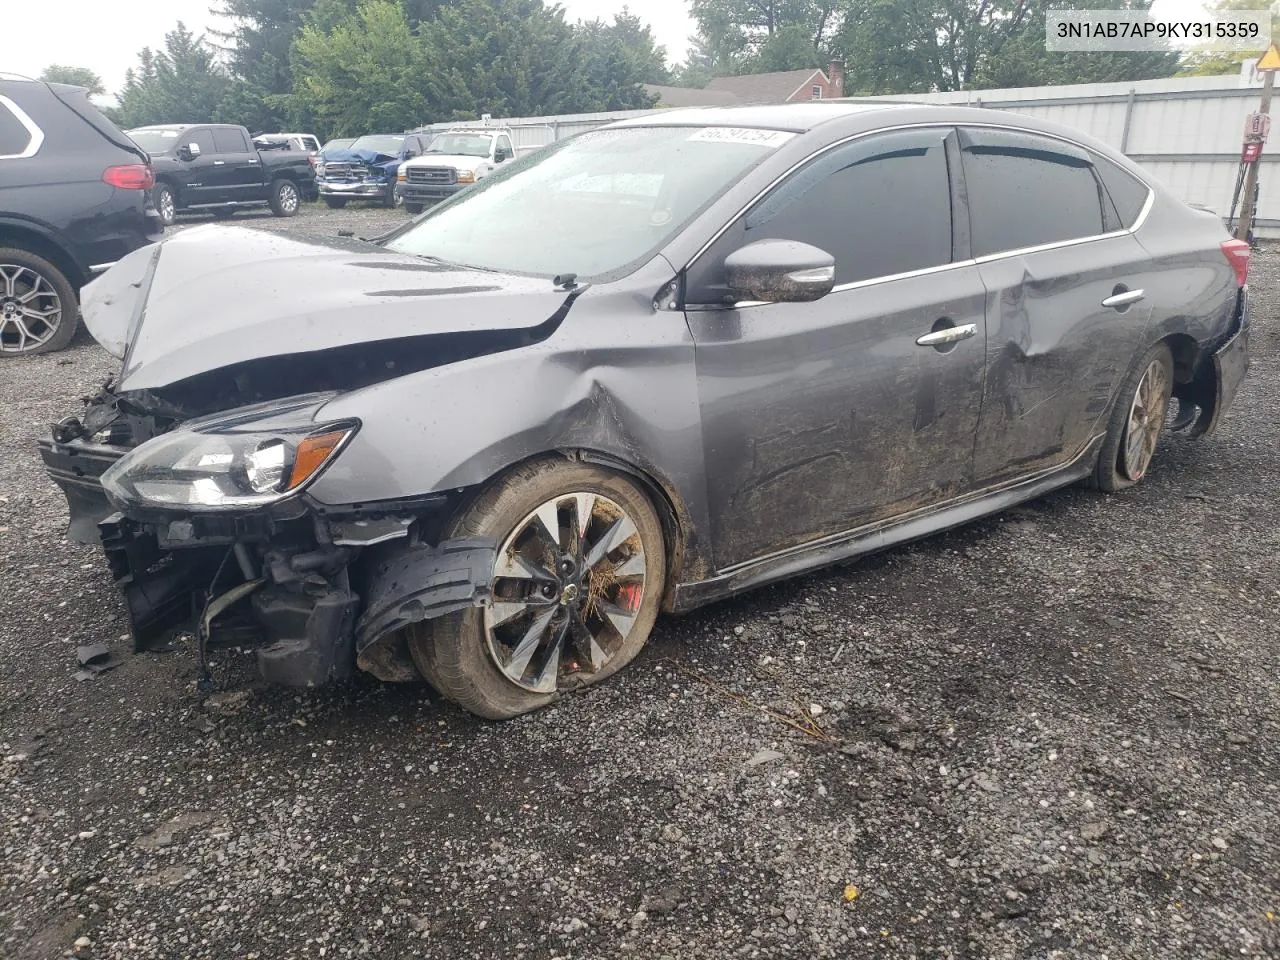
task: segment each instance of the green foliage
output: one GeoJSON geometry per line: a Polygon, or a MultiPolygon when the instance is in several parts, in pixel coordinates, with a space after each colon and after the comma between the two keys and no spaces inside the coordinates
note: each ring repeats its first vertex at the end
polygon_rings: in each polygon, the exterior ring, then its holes
{"type": "Polygon", "coordinates": [[[691,13],[698,25],[698,42],[702,56],[723,69],[719,72],[753,73],[800,68],[817,64],[823,59],[830,36],[844,18],[840,0],[690,0],[691,13]]]}
{"type": "Polygon", "coordinates": [[[138,66],[127,72],[124,86],[119,96],[119,114],[122,125],[128,128],[157,123],[200,123],[213,121],[231,85],[231,81],[209,44],[189,32],[180,21],[172,32],[166,33],[164,50],[157,52],[145,47],[140,53],[138,66]]]}
{"type": "MultiPolygon", "coordinates": [[[[1219,51],[1215,52],[1192,52],[1184,55],[1178,76],[1211,76],[1229,74],[1238,74],[1244,61],[1257,59],[1260,52],[1219,51]]],[[[1271,9],[1271,34],[1273,42],[1280,42],[1280,3],[1265,7],[1256,0],[1220,0],[1215,4],[1210,5],[1209,9],[1216,11],[1233,11],[1271,9]]]]}
{"type": "Polygon", "coordinates": [[[293,104],[295,111],[314,117],[316,126],[327,136],[354,136],[373,131],[402,131],[423,122],[427,102],[424,94],[425,66],[422,47],[410,28],[403,8],[392,0],[365,0],[352,17],[346,18],[327,31],[312,22],[304,26],[293,47],[294,85],[293,104]]]}
{"type": "Polygon", "coordinates": [[[39,79],[46,82],[64,84],[85,88],[92,95],[102,95],[105,91],[101,78],[89,68],[52,64],[40,74],[39,79]]]}
{"type": "Polygon", "coordinates": [[[652,100],[640,85],[644,83],[666,84],[671,78],[663,50],[655,44],[651,29],[624,7],[611,24],[600,20],[582,22],[576,29],[581,67],[594,110],[641,109],[652,106],[652,100]]]}

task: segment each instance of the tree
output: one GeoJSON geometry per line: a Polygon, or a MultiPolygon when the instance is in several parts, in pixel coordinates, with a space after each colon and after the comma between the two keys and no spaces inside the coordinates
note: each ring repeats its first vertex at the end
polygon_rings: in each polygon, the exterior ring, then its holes
{"type": "Polygon", "coordinates": [[[579,40],[558,6],[548,8],[539,0],[457,0],[440,8],[434,20],[422,27],[427,73],[428,99],[436,105],[441,119],[468,119],[487,113],[500,117],[569,113],[600,109],[605,97],[590,89],[583,65],[579,40]]]}
{"type": "Polygon", "coordinates": [[[796,53],[805,38],[814,52],[813,58],[818,59],[842,20],[839,0],[691,0],[691,10],[705,54],[718,63],[733,65],[733,72],[763,72],[777,68],[765,64],[791,63],[804,58],[796,53]],[[767,57],[762,56],[765,46],[774,48],[767,57]]]}
{"type": "Polygon", "coordinates": [[[54,64],[46,68],[40,75],[39,79],[46,82],[64,84],[85,88],[90,95],[103,95],[105,91],[101,78],[95,73],[87,68],[54,64]]]}
{"type": "MultiPolygon", "coordinates": [[[[1045,9],[1070,7],[1070,0],[845,0],[841,29],[832,45],[848,62],[846,90],[870,94],[945,91],[994,86],[998,87],[1145,79],[1173,75],[1178,55],[1164,52],[1092,53],[1047,52],[1045,48],[1045,9]]],[[[1090,4],[1096,8],[1146,10],[1151,0],[1104,0],[1090,4]]]]}
{"type": "Polygon", "coordinates": [[[166,34],[164,51],[157,52],[145,47],[140,53],[138,66],[128,71],[119,99],[120,118],[125,127],[134,127],[156,123],[205,123],[213,120],[231,82],[213,49],[200,37],[196,37],[179,21],[174,30],[166,34]]]}
{"type": "Polygon", "coordinates": [[[643,90],[642,83],[669,83],[670,73],[666,66],[664,50],[656,45],[650,28],[624,7],[610,25],[599,19],[579,23],[575,29],[580,51],[579,56],[587,87],[591,92],[592,110],[642,109],[652,106],[655,100],[643,90]]]}
{"type": "Polygon", "coordinates": [[[313,117],[317,127],[328,136],[353,136],[371,132],[400,132],[428,121],[422,47],[410,28],[403,8],[392,0],[365,0],[354,13],[327,31],[313,23],[306,24],[294,44],[292,58],[295,84],[292,105],[296,114],[313,117]]]}
{"type": "Polygon", "coordinates": [[[674,68],[673,75],[673,83],[679,86],[700,89],[705,88],[712,78],[726,74],[730,65],[717,56],[710,41],[700,33],[687,38],[690,44],[685,61],[674,68]]]}

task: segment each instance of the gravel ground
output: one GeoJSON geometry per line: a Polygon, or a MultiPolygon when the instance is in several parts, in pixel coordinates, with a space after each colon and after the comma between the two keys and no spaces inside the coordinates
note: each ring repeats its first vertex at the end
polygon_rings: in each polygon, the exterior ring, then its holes
{"type": "MultiPolygon", "coordinates": [[[[505,726],[481,723],[440,702],[424,687],[391,687],[366,679],[316,693],[260,688],[242,659],[218,663],[219,692],[200,703],[190,651],[131,656],[117,600],[97,551],[64,542],[65,504],[43,474],[31,442],[115,366],[94,344],[3,368],[0,393],[0,958],[77,956],[114,958],[521,957],[1280,957],[1280,641],[1277,637],[1280,438],[1272,411],[1280,405],[1280,255],[1255,256],[1255,367],[1220,435],[1201,442],[1169,439],[1143,485],[1117,497],[1072,488],[954,533],[660,623],[648,651],[612,683],[505,726]],[[75,681],[77,644],[108,641],[123,663],[94,682],[75,681]]],[[[346,228],[372,235],[404,214],[351,208],[338,215],[312,209],[292,222],[243,216],[271,229],[346,228]]]]}

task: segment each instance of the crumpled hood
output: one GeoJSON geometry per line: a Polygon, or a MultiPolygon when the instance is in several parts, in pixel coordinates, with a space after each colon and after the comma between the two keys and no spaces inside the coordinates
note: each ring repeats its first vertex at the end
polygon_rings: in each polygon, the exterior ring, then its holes
{"type": "Polygon", "coordinates": [[[287,236],[251,228],[210,225],[188,230],[131,254],[84,289],[82,311],[88,330],[108,351],[125,359],[117,390],[156,389],[196,375],[249,360],[305,354],[361,343],[448,334],[530,329],[547,322],[569,298],[545,279],[519,277],[456,267],[391,252],[362,241],[321,237],[287,236]]]}
{"type": "Polygon", "coordinates": [[[326,153],[323,158],[323,163],[361,163],[369,167],[384,171],[390,171],[397,167],[401,161],[398,157],[370,150],[344,150],[326,153]]]}

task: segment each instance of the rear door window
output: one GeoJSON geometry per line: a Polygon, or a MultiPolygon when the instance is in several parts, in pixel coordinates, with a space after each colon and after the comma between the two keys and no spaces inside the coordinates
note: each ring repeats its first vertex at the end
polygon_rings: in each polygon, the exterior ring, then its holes
{"type": "Polygon", "coordinates": [[[224,154],[245,153],[250,152],[243,133],[239,129],[221,127],[213,129],[213,136],[217,153],[224,154]]]}
{"type": "Polygon", "coordinates": [[[196,143],[199,147],[202,155],[207,155],[219,152],[216,148],[214,138],[211,131],[207,129],[199,129],[186,132],[181,138],[183,143],[196,143]]]}
{"type": "Polygon", "coordinates": [[[1103,193],[1089,153],[1064,142],[1025,133],[975,128],[961,130],[964,174],[968,197],[973,256],[978,257],[1095,236],[1108,232],[1103,219],[1103,193]]]}
{"type": "Polygon", "coordinates": [[[1133,175],[1116,164],[1104,158],[1096,158],[1095,167],[1115,208],[1122,226],[1126,229],[1133,227],[1146,204],[1151,189],[1133,175]]]}

